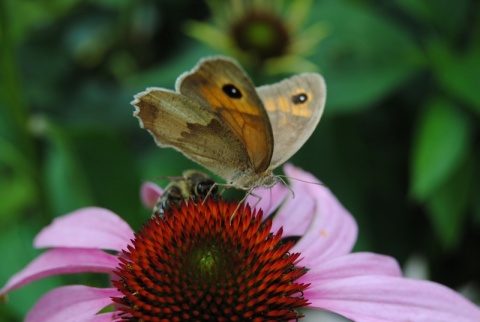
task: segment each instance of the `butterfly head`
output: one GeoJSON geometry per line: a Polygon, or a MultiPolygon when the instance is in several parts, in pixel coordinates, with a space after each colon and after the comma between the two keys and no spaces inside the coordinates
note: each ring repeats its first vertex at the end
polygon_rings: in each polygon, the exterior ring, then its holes
{"type": "Polygon", "coordinates": [[[262,178],[262,182],[261,186],[266,187],[264,188],[269,188],[273,186],[280,181],[280,177],[274,175],[271,172],[266,176],[262,178]]]}
{"type": "Polygon", "coordinates": [[[229,186],[244,190],[249,191],[257,187],[262,187],[269,188],[273,186],[281,180],[279,177],[273,174],[271,168],[261,173],[256,173],[249,169],[241,171],[237,171],[233,177],[229,181],[229,186]]]}

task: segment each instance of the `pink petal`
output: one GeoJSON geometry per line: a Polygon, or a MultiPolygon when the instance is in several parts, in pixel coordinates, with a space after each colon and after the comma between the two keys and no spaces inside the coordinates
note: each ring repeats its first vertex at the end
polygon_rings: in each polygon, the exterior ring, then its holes
{"type": "Polygon", "coordinates": [[[279,210],[275,216],[272,225],[272,231],[275,232],[281,227],[283,227],[283,233],[282,237],[298,236],[302,236],[310,225],[315,213],[315,200],[311,195],[304,193],[299,193],[297,189],[294,198],[288,196],[286,202],[279,210]]]}
{"type": "Polygon", "coordinates": [[[156,204],[159,197],[163,194],[163,190],[159,186],[154,183],[150,182],[147,182],[143,184],[141,188],[140,193],[141,200],[144,206],[148,209],[153,209],[156,204]]]}
{"type": "MultiPolygon", "coordinates": [[[[323,282],[324,280],[339,279],[351,277],[370,275],[402,277],[402,272],[400,267],[396,260],[391,257],[372,253],[354,253],[334,258],[326,262],[309,266],[310,270],[298,280],[302,283],[312,283],[313,286],[323,282]]],[[[302,266],[302,260],[298,265],[302,266]]]]}
{"type": "Polygon", "coordinates": [[[272,227],[272,231],[276,231],[279,227],[283,227],[284,231],[284,237],[295,236],[300,236],[304,235],[308,228],[312,223],[313,218],[316,216],[317,203],[321,202],[315,190],[324,187],[314,184],[321,184],[314,176],[295,167],[290,164],[285,164],[284,169],[285,173],[290,177],[291,185],[294,192],[294,196],[286,202],[276,215],[272,227]]]}
{"type": "Polygon", "coordinates": [[[476,322],[480,321],[480,309],[459,294],[444,286],[433,282],[386,276],[363,276],[341,279],[325,280],[304,291],[304,296],[312,303],[311,307],[328,310],[342,315],[355,321],[370,322],[403,322],[407,321],[424,322],[476,322]]]}
{"type": "Polygon", "coordinates": [[[77,210],[64,216],[56,218],[50,225],[42,229],[42,231],[35,237],[34,244],[36,248],[55,247],[99,248],[119,251],[124,248],[134,236],[132,230],[126,222],[114,213],[106,209],[93,207],[90,207],[77,210]]]}
{"type": "Polygon", "coordinates": [[[265,218],[278,208],[281,203],[282,203],[289,192],[288,188],[281,184],[282,183],[278,183],[270,188],[265,188],[261,187],[254,189],[252,193],[247,198],[246,203],[250,204],[253,208],[254,205],[256,209],[262,209],[264,214],[264,218],[265,218]],[[258,195],[261,199],[257,198],[258,195]]]}
{"type": "Polygon", "coordinates": [[[113,313],[102,314],[98,316],[101,318],[95,318],[96,313],[113,303],[110,297],[118,296],[122,296],[116,289],[110,288],[96,288],[80,285],[75,285],[71,286],[66,286],[54,289],[43,296],[34,306],[25,319],[26,322],[48,322],[89,321],[112,321],[113,313]]]}
{"type": "Polygon", "coordinates": [[[0,291],[0,295],[8,292],[39,279],[55,275],[85,272],[110,273],[118,264],[118,258],[114,256],[97,249],[63,248],[56,248],[42,254],[34,260],[26,267],[21,271],[14,275],[0,291]]]}
{"type": "Polygon", "coordinates": [[[292,249],[292,252],[301,252],[304,258],[303,265],[312,266],[316,263],[326,261],[331,258],[347,254],[351,251],[356,240],[357,234],[357,226],[355,221],[348,211],[342,206],[329,190],[322,186],[310,185],[309,190],[313,197],[316,203],[315,216],[311,225],[304,235],[292,249]]]}
{"type": "Polygon", "coordinates": [[[310,225],[315,213],[315,201],[312,194],[309,191],[309,186],[313,183],[319,183],[318,179],[312,176],[310,176],[305,172],[299,170],[290,164],[284,165],[284,170],[291,182],[291,188],[293,192],[292,196],[286,196],[287,200],[284,200],[284,204],[280,209],[275,216],[272,227],[272,231],[276,231],[282,226],[284,231],[283,237],[298,236],[302,236],[310,225]]]}

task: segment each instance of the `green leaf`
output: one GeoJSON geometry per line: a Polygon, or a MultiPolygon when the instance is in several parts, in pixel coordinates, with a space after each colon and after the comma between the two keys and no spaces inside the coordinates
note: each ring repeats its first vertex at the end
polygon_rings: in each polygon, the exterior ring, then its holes
{"type": "Polygon", "coordinates": [[[12,33],[15,39],[21,40],[27,37],[31,31],[37,29],[43,24],[51,23],[55,19],[63,16],[70,10],[80,2],[80,0],[59,0],[49,1],[48,4],[35,1],[21,1],[7,0],[5,3],[5,14],[8,20],[11,24],[12,33]]]}
{"type": "Polygon", "coordinates": [[[458,169],[427,199],[426,203],[433,226],[436,233],[443,246],[448,249],[452,249],[460,243],[462,230],[465,226],[465,220],[467,217],[467,208],[469,200],[472,182],[473,182],[474,164],[473,159],[470,159],[458,169]]]}
{"type": "Polygon", "coordinates": [[[186,45],[178,54],[169,61],[163,62],[163,64],[156,67],[151,68],[147,71],[135,75],[126,81],[135,92],[143,91],[148,87],[163,87],[171,89],[174,89],[176,80],[181,74],[195,66],[202,57],[218,54],[213,49],[202,44],[192,41],[186,45]]]}
{"type": "Polygon", "coordinates": [[[426,108],[417,125],[417,130],[414,137],[411,170],[411,192],[417,200],[424,201],[451,175],[462,161],[466,158],[470,144],[471,124],[465,115],[457,108],[448,101],[439,99],[435,99],[430,102],[426,108]]]}
{"type": "Polygon", "coordinates": [[[423,1],[413,0],[394,0],[395,4],[401,8],[407,13],[416,18],[417,20],[431,23],[434,19],[433,18],[434,12],[432,9],[431,3],[430,5],[427,0],[423,1]]]}
{"type": "MultiPolygon", "coordinates": [[[[85,180],[90,193],[94,198],[93,205],[104,207],[128,219],[138,219],[137,211],[140,203],[139,192],[140,183],[138,177],[138,167],[134,160],[134,154],[128,149],[126,144],[127,138],[120,134],[120,130],[115,130],[104,128],[83,128],[70,132],[74,142],[72,146],[85,174],[85,180]]],[[[136,122],[133,118],[131,122],[136,122]]]]}
{"type": "Polygon", "coordinates": [[[312,58],[319,66],[327,82],[328,92],[327,104],[335,111],[356,111],[368,108],[391,92],[397,87],[408,80],[421,66],[421,55],[406,32],[374,11],[350,2],[334,0],[318,2],[314,10],[316,19],[323,22],[329,30],[329,35],[318,47],[318,54],[312,58]]]}
{"type": "Polygon", "coordinates": [[[98,206],[107,208],[121,215],[125,215],[137,218],[136,212],[139,205],[139,182],[133,155],[127,148],[124,138],[118,132],[108,128],[83,127],[73,128],[62,128],[50,125],[48,130],[49,146],[46,164],[46,170],[48,189],[51,202],[53,206],[54,214],[59,215],[81,207],[90,206],[98,206]]]}
{"type": "Polygon", "coordinates": [[[193,21],[188,21],[185,26],[186,33],[191,37],[203,43],[208,45],[217,50],[221,52],[229,52],[231,45],[231,39],[221,30],[216,28],[210,24],[201,22],[193,21]]]}
{"type": "Polygon", "coordinates": [[[36,192],[34,182],[32,178],[34,174],[31,166],[28,161],[22,153],[16,149],[16,147],[7,141],[0,137],[0,170],[2,175],[0,182],[0,212],[0,224],[3,226],[8,222],[20,216],[21,212],[27,208],[32,206],[36,199],[36,192]]]}
{"type": "Polygon", "coordinates": [[[46,149],[45,168],[44,172],[47,192],[47,197],[51,205],[53,215],[61,215],[81,207],[93,205],[93,197],[86,180],[86,175],[73,148],[74,141],[66,129],[49,122],[46,126],[46,136],[48,145],[46,149]]]}
{"type": "Polygon", "coordinates": [[[445,44],[438,41],[431,41],[427,47],[435,76],[439,84],[444,90],[457,97],[464,102],[476,113],[480,115],[480,92],[477,85],[480,84],[480,46],[473,47],[464,53],[460,54],[456,53],[445,44]]]}
{"type": "Polygon", "coordinates": [[[420,1],[416,0],[395,0],[396,5],[403,9],[407,13],[417,20],[418,25],[425,24],[428,29],[435,30],[436,34],[441,34],[447,36],[451,39],[454,39],[463,32],[466,25],[466,17],[471,7],[471,2],[468,0],[458,0],[453,4],[451,0],[424,0],[420,1]]]}

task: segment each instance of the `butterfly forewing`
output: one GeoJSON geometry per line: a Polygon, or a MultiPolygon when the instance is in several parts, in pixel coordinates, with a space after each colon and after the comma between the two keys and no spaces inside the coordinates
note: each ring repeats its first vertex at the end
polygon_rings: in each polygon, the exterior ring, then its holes
{"type": "Polygon", "coordinates": [[[150,132],[159,146],[164,147],[172,147],[178,150],[188,157],[220,176],[228,180],[237,172],[240,164],[248,164],[249,160],[244,151],[243,143],[237,137],[214,112],[203,107],[199,103],[179,94],[159,88],[151,88],[146,91],[136,95],[133,103],[136,108],[134,115],[140,120],[141,126],[150,132]]]}
{"type": "Polygon", "coordinates": [[[261,173],[267,169],[270,164],[273,151],[273,135],[267,114],[253,84],[248,78],[242,68],[232,61],[224,58],[214,58],[201,61],[194,70],[181,76],[177,83],[177,91],[186,96],[198,102],[206,108],[210,108],[225,122],[244,144],[246,153],[252,164],[248,167],[253,167],[256,173],[261,173]]]}

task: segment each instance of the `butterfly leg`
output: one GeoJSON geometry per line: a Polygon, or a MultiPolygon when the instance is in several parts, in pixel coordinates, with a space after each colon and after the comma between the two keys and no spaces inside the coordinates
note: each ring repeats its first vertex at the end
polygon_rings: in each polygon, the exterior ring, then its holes
{"type": "Polygon", "coordinates": [[[244,197],[242,199],[238,204],[236,208],[232,214],[230,218],[230,221],[231,223],[236,213],[239,209],[242,204],[246,201],[247,197],[251,195],[252,196],[257,198],[257,200],[255,204],[254,204],[252,208],[255,208],[262,199],[263,198],[259,195],[253,193],[253,188],[249,190],[248,190],[244,197]]]}
{"type": "MultiPolygon", "coordinates": [[[[216,187],[220,186],[216,181],[210,188],[204,198],[203,197],[202,205],[204,205],[207,199],[212,193],[212,192],[216,187]]],[[[223,194],[223,191],[222,192],[223,194]]]]}
{"type": "Polygon", "coordinates": [[[233,185],[225,184],[214,182],[206,194],[202,201],[202,205],[204,205],[208,197],[213,197],[211,198],[215,200],[213,201],[218,201],[218,197],[222,195],[225,191],[227,187],[228,188],[234,187],[233,185]],[[222,187],[222,190],[218,193],[217,189],[218,187],[222,187]]]}

